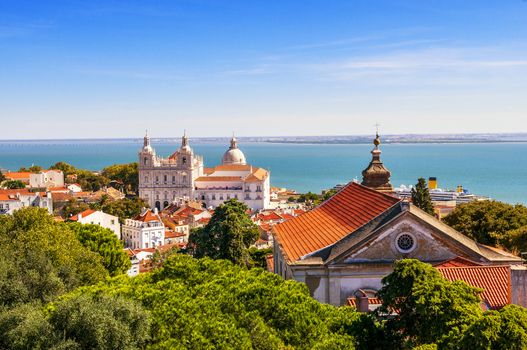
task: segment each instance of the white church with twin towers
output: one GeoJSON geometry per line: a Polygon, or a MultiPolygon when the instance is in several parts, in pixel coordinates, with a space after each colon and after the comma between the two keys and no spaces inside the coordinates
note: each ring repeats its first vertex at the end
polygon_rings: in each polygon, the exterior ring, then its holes
{"type": "Polygon", "coordinates": [[[182,200],[194,200],[202,202],[206,207],[215,207],[230,199],[235,198],[244,203],[253,210],[268,209],[270,204],[270,172],[266,169],[250,166],[247,162],[244,153],[239,149],[237,139],[233,136],[230,142],[230,146],[223,155],[221,164],[212,168],[205,167],[203,157],[195,154],[189,144],[189,140],[185,132],[180,147],[167,158],[158,156],[151,144],[149,136],[145,134],[143,146],[139,153],[138,169],[139,173],[139,196],[149,203],[151,207],[161,210],[173,203],[182,200]]]}

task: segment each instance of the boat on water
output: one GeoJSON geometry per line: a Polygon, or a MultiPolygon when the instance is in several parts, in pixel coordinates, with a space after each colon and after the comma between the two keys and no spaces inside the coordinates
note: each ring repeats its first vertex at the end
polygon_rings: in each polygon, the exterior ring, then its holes
{"type": "MultiPolygon", "coordinates": [[[[437,178],[431,177],[428,182],[428,186],[431,198],[433,202],[441,202],[454,201],[458,204],[466,203],[474,201],[489,200],[491,199],[485,196],[477,195],[472,193],[467,189],[463,188],[463,186],[457,186],[457,190],[451,190],[438,188],[437,183],[437,178]]],[[[408,186],[402,185],[399,187],[394,189],[394,194],[400,198],[411,198],[412,185],[408,186]]]]}

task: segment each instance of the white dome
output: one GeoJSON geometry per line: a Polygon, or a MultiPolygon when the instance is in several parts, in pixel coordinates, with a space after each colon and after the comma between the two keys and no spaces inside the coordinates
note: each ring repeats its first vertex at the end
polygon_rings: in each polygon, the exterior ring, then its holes
{"type": "Polygon", "coordinates": [[[236,148],[237,149],[231,149],[227,150],[223,156],[222,160],[222,164],[226,165],[229,164],[240,164],[244,165],[246,164],[246,160],[245,156],[241,150],[236,148]]]}
{"type": "Polygon", "coordinates": [[[236,164],[246,165],[246,160],[245,156],[241,150],[237,148],[237,140],[233,137],[231,140],[231,145],[229,149],[224,153],[222,160],[222,165],[236,164]]]}

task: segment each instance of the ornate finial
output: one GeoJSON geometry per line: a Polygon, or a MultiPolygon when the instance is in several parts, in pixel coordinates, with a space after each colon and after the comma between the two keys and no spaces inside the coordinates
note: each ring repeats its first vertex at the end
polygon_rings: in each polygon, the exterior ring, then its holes
{"type": "Polygon", "coordinates": [[[230,148],[233,149],[237,148],[237,141],[235,137],[234,133],[233,131],[233,135],[231,139],[231,144],[230,148]]]}
{"type": "Polygon", "coordinates": [[[188,139],[186,132],[186,129],[184,129],[184,133],[182,137],[182,148],[188,147],[189,146],[188,139]]]}
{"type": "Polygon", "coordinates": [[[148,131],[146,128],[145,132],[144,141],[144,147],[150,146],[150,139],[148,135],[148,131]]]}
{"type": "Polygon", "coordinates": [[[380,144],[381,144],[381,142],[379,134],[379,128],[380,124],[378,123],[375,124],[376,130],[376,136],[373,142],[373,143],[377,149],[380,144]]]}

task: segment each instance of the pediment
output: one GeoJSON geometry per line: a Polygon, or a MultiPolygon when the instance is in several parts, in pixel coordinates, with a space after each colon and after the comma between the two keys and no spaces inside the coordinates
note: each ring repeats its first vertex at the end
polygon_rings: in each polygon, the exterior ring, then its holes
{"type": "Polygon", "coordinates": [[[470,260],[484,263],[489,261],[480,254],[474,241],[470,240],[463,236],[456,235],[445,229],[444,224],[436,224],[432,221],[423,219],[409,211],[405,211],[389,222],[370,232],[356,232],[351,235],[358,235],[348,240],[344,239],[333,246],[326,263],[341,264],[366,263],[384,263],[406,258],[413,258],[421,261],[433,263],[452,259],[459,256],[470,260]]]}

